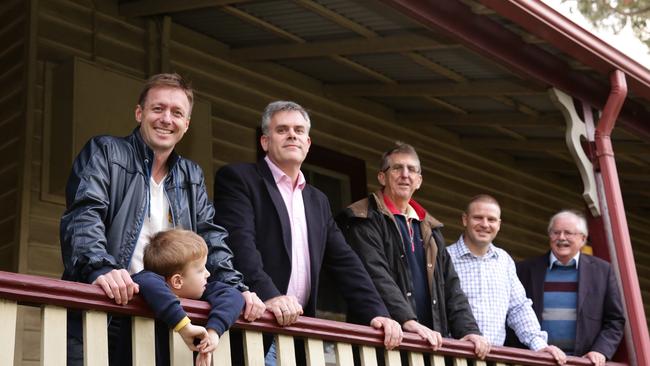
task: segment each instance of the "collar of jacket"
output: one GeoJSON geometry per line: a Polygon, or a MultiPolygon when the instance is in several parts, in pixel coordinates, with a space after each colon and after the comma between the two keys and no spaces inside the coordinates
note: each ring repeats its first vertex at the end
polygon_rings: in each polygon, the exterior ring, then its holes
{"type": "MultiPolygon", "coordinates": [[[[133,137],[133,144],[140,160],[147,168],[147,174],[150,175],[153,162],[153,158],[154,154],[153,150],[145,143],[141,135],[140,130],[139,124],[133,131],[132,135],[133,137]]],[[[177,154],[175,148],[171,153],[167,160],[168,172],[171,172],[173,168],[181,157],[177,154]]]]}
{"type": "MultiPolygon", "coordinates": [[[[394,216],[384,203],[384,198],[382,190],[377,190],[368,197],[370,198],[363,199],[348,206],[354,217],[361,218],[367,218],[369,209],[371,204],[370,199],[372,199],[372,205],[381,213],[390,217],[394,216]]],[[[427,224],[432,228],[439,228],[443,227],[443,224],[428,213],[422,206],[412,199],[409,202],[416,211],[422,222],[427,224]]]]}
{"type": "MultiPolygon", "coordinates": [[[[437,243],[436,238],[433,234],[434,230],[442,228],[443,224],[430,215],[418,204],[418,206],[425,212],[424,220],[420,222],[421,233],[425,251],[427,266],[427,278],[430,294],[437,290],[434,286],[434,280],[439,247],[444,249],[444,241],[437,243]]],[[[369,197],[356,202],[349,206],[347,214],[357,218],[368,219],[368,213],[371,208],[376,210],[387,217],[395,223],[395,229],[401,237],[394,215],[389,210],[384,203],[382,190],[379,190],[369,195],[369,197]]],[[[440,236],[437,237],[442,240],[440,236]]]]}

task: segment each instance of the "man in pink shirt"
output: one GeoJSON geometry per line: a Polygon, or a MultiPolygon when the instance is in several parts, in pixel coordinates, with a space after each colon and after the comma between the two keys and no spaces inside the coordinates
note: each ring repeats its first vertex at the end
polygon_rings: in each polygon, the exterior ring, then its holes
{"type": "Polygon", "coordinates": [[[399,324],[388,317],[388,312],[357,255],[352,251],[334,222],[327,197],[319,190],[306,183],[300,168],[308,152],[311,142],[309,135],[310,121],[306,110],[294,102],[277,101],[268,105],[263,113],[261,145],[267,156],[255,164],[235,164],[224,166],[216,173],[214,195],[216,212],[215,223],[226,228],[230,235],[225,241],[234,252],[234,266],[244,274],[244,282],[265,302],[268,311],[273,312],[280,326],[294,323],[300,315],[315,316],[320,272],[322,268],[328,268],[353,313],[366,324],[385,331],[385,346],[392,349],[401,342],[402,332],[399,324]]]}

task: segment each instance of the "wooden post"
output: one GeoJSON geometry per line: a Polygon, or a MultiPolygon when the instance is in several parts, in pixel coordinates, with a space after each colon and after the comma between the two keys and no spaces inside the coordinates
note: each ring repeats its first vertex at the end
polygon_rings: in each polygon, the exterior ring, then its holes
{"type": "Polygon", "coordinates": [[[325,366],[325,363],[323,347],[323,340],[317,339],[307,338],[305,343],[307,363],[308,366],[325,366]]]}
{"type": "Polygon", "coordinates": [[[190,364],[191,366],[193,359],[193,353],[187,346],[183,340],[179,333],[170,330],[170,336],[169,340],[170,344],[170,366],[184,366],[190,364]]]}
{"type": "Polygon", "coordinates": [[[150,318],[136,316],[132,318],[132,361],[134,366],[140,366],[155,365],[155,321],[150,318]]]}
{"type": "Polygon", "coordinates": [[[67,336],[67,309],[51,305],[47,305],[43,307],[41,314],[41,324],[42,328],[41,335],[41,349],[40,358],[42,366],[51,366],[66,365],[67,346],[66,344],[67,336]]]}
{"type": "Polygon", "coordinates": [[[295,366],[296,364],[294,344],[293,337],[285,335],[278,334],[275,338],[276,347],[277,365],[282,366],[295,366]]]}
{"type": "Polygon", "coordinates": [[[13,365],[14,361],[15,336],[16,330],[17,304],[15,301],[0,299],[0,324],[2,325],[0,328],[0,339],[3,339],[0,343],[0,364],[5,365],[13,365]]]}
{"type": "Polygon", "coordinates": [[[108,366],[108,345],[107,322],[107,314],[103,312],[89,310],[83,313],[83,340],[84,366],[108,366]]]}
{"type": "Polygon", "coordinates": [[[243,337],[244,343],[244,354],[245,362],[246,366],[264,366],[264,360],[265,356],[264,351],[262,332],[252,331],[246,330],[243,337]]]}
{"type": "Polygon", "coordinates": [[[213,365],[218,366],[232,366],[230,347],[230,342],[229,331],[225,331],[221,336],[218,344],[216,349],[213,353],[213,365]]]}

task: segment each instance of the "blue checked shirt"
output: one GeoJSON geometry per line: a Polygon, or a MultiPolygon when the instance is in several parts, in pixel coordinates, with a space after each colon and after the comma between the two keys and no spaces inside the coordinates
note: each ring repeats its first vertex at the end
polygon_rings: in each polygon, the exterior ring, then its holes
{"type": "Polygon", "coordinates": [[[541,330],[540,325],[532,308],[532,301],[526,297],[525,291],[517,276],[515,264],[513,260],[505,251],[490,244],[488,251],[482,258],[472,254],[465,244],[462,234],[459,241],[446,248],[451,258],[460,279],[461,286],[468,299],[477,322],[482,333],[493,345],[503,345],[506,337],[506,324],[512,328],[521,342],[531,349],[536,351],[547,346],[547,333],[541,330]]]}

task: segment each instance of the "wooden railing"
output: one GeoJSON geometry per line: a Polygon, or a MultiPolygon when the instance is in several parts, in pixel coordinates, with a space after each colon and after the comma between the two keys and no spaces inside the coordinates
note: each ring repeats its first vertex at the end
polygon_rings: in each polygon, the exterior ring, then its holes
{"type": "MultiPolygon", "coordinates": [[[[108,300],[101,289],[95,286],[42,277],[0,271],[0,352],[0,365],[14,365],[15,354],[17,307],[21,305],[41,307],[41,350],[40,357],[42,365],[64,365],[66,344],[66,309],[83,309],[84,343],[85,355],[89,355],[86,365],[108,365],[108,355],[106,321],[108,312],[133,315],[133,365],[154,365],[154,322],[150,311],[142,299],[137,297],[126,306],[117,305],[108,300]]],[[[323,342],[327,341],[335,343],[336,366],[354,365],[353,349],[357,348],[361,364],[365,366],[377,365],[376,348],[382,348],[382,333],[370,327],[306,317],[301,317],[297,323],[286,327],[279,327],[270,313],[266,313],[263,317],[252,323],[239,319],[233,328],[243,333],[243,358],[248,366],[264,365],[263,334],[274,334],[278,356],[278,365],[296,365],[293,337],[304,339],[307,364],[311,366],[325,366],[323,342]]],[[[406,355],[410,366],[424,365],[424,357],[429,358],[431,366],[445,366],[445,359],[452,359],[455,366],[464,366],[472,363],[477,366],[534,365],[556,365],[549,354],[505,347],[493,347],[486,361],[475,360],[472,343],[450,339],[445,339],[440,350],[433,354],[425,342],[416,335],[407,332],[399,349],[383,352],[386,366],[401,366],[401,356],[406,355]]],[[[182,304],[194,323],[205,324],[209,309],[208,304],[201,301],[183,299],[182,304]]],[[[178,335],[174,333],[171,349],[172,365],[192,365],[192,356],[178,335]]],[[[214,365],[231,365],[231,350],[228,332],[221,339],[218,347],[213,356],[214,365]]],[[[589,361],[583,358],[569,357],[567,365],[590,365],[589,361]]],[[[625,366],[619,363],[608,363],[608,365],[625,366]]]]}

